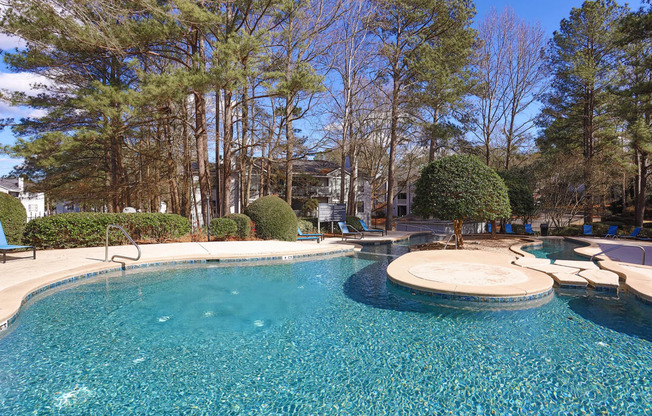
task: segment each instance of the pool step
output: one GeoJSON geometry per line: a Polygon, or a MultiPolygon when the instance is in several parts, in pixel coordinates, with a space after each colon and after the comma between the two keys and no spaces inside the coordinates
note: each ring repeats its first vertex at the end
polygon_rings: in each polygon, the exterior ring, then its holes
{"type": "Polygon", "coordinates": [[[560,288],[577,289],[585,289],[589,283],[586,279],[576,274],[568,273],[552,273],[551,275],[557,283],[560,288]]]}
{"type": "Polygon", "coordinates": [[[551,264],[548,259],[523,257],[512,262],[517,265],[546,273],[554,279],[559,288],[568,289],[586,289],[588,285],[599,291],[617,291],[619,287],[619,276],[615,273],[605,270],[600,269],[596,264],[590,261],[566,260],[558,260],[551,264]]]}
{"type": "Polygon", "coordinates": [[[568,267],[576,268],[582,270],[601,270],[595,263],[591,261],[573,260],[555,260],[554,264],[563,266],[568,267]]]}
{"type": "Polygon", "coordinates": [[[552,264],[535,264],[533,265],[525,266],[531,269],[543,272],[549,275],[556,273],[564,273],[577,274],[581,269],[552,264]]]}
{"type": "Polygon", "coordinates": [[[619,286],[619,276],[615,273],[610,271],[604,270],[584,270],[579,273],[579,275],[589,281],[590,284],[595,288],[601,290],[617,290],[619,286]]]}

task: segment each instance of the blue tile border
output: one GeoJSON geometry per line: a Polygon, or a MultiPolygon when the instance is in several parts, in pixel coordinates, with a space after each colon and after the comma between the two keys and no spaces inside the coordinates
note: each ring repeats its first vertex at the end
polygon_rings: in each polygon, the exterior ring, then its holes
{"type": "Polygon", "coordinates": [[[92,272],[84,273],[59,280],[41,287],[29,293],[21,300],[21,304],[18,310],[4,322],[0,324],[0,332],[7,330],[16,320],[22,307],[35,296],[52,289],[68,284],[94,277],[106,274],[127,270],[132,270],[153,267],[210,263],[214,262],[219,263],[239,263],[269,261],[277,261],[281,260],[285,261],[342,254],[355,254],[354,248],[349,249],[341,249],[328,252],[280,255],[259,257],[233,258],[224,258],[189,260],[178,260],[162,261],[125,265],[92,272]]]}
{"type": "Polygon", "coordinates": [[[532,295],[516,296],[504,296],[506,297],[495,296],[463,295],[451,293],[444,293],[417,289],[402,285],[390,279],[387,280],[394,286],[413,294],[426,296],[439,299],[471,302],[488,303],[509,303],[524,302],[541,299],[551,295],[554,291],[552,288],[547,291],[532,295]]]}

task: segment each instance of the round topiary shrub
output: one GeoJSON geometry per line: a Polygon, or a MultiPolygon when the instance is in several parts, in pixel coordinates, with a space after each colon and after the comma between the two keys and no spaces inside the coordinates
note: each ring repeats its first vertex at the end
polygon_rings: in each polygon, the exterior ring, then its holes
{"type": "Polygon", "coordinates": [[[226,239],[233,236],[237,235],[238,229],[238,224],[234,220],[227,218],[216,218],[211,220],[209,228],[212,235],[220,239],[226,239]]]}
{"type": "Polygon", "coordinates": [[[249,216],[255,225],[256,233],[258,237],[266,240],[272,239],[276,239],[284,241],[296,241],[298,221],[296,216],[290,205],[280,198],[276,196],[265,196],[251,203],[245,210],[245,214],[249,216]]]}
{"type": "Polygon", "coordinates": [[[251,224],[251,219],[247,215],[243,214],[230,214],[225,217],[234,221],[237,225],[237,236],[241,239],[245,240],[250,238],[252,229],[251,224]]]}
{"type": "Polygon", "coordinates": [[[26,211],[20,200],[8,194],[0,193],[0,222],[2,225],[8,244],[18,245],[22,243],[22,238],[26,223],[27,217],[26,211]]]}

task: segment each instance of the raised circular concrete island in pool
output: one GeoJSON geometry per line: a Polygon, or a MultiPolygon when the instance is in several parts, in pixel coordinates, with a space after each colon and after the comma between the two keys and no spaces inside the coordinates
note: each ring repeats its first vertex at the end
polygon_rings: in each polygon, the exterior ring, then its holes
{"type": "Polygon", "coordinates": [[[400,257],[390,264],[387,269],[388,278],[395,285],[416,293],[448,299],[483,302],[517,302],[538,299],[551,294],[554,280],[544,273],[512,265],[513,257],[506,254],[477,250],[422,251],[409,253],[400,257]]]}

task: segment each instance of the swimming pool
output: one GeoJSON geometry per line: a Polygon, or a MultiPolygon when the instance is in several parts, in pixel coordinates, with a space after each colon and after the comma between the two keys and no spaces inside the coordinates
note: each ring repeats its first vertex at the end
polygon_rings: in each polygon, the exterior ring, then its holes
{"type": "Polygon", "coordinates": [[[579,255],[574,252],[574,249],[580,247],[586,246],[589,244],[583,244],[570,241],[560,238],[541,238],[542,245],[528,246],[522,248],[523,251],[528,252],[539,258],[547,258],[553,260],[588,260],[588,258],[579,255]]]}
{"type": "Polygon", "coordinates": [[[244,266],[203,265],[134,271],[66,288],[48,296],[39,296],[23,309],[13,330],[0,340],[0,415],[48,414],[83,415],[92,414],[374,414],[490,414],[580,414],[652,414],[652,307],[625,299],[558,297],[536,309],[517,311],[474,311],[428,305],[387,288],[385,269],[390,258],[377,253],[310,261],[244,266]]]}

